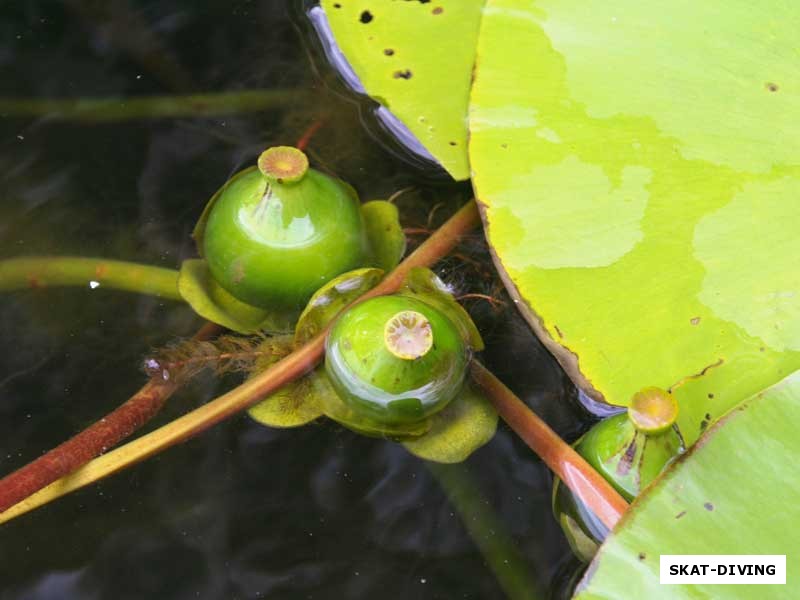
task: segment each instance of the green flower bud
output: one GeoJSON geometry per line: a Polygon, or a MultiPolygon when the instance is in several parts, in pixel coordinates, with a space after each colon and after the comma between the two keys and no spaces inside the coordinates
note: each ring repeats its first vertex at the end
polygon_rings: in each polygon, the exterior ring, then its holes
{"type": "MultiPolygon", "coordinates": [[[[659,388],[651,387],[635,393],[626,412],[610,417],[594,425],[574,446],[577,452],[630,502],[665,469],[667,465],[685,449],[682,438],[673,426],[678,416],[678,407],[673,395],[659,388]]],[[[589,560],[596,544],[605,537],[607,530],[591,512],[560,481],[556,481],[553,496],[553,510],[577,555],[584,560],[589,560]]]]}
{"type": "Polygon", "coordinates": [[[346,312],[335,324],[327,338],[325,366],[329,379],[344,402],[355,411],[379,423],[398,424],[418,422],[444,408],[460,391],[464,382],[470,351],[458,328],[440,311],[419,299],[403,296],[384,296],[365,301],[346,312]]]}
{"type": "Polygon", "coordinates": [[[345,183],[309,168],[305,154],[294,147],[275,147],[264,151],[258,161],[258,168],[237,175],[221,189],[211,207],[201,234],[203,253],[215,281],[239,300],[258,307],[299,309],[325,283],[337,275],[367,263],[367,242],[359,203],[345,183]]]}

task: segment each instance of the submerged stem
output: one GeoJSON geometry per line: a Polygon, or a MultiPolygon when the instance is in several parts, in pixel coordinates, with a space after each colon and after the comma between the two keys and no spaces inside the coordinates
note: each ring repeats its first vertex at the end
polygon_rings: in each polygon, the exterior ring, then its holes
{"type": "Polygon", "coordinates": [[[463,466],[427,462],[426,465],[441,485],[470,535],[497,579],[506,596],[512,600],[534,600],[542,597],[540,586],[531,573],[531,566],[526,562],[503,525],[482,495],[475,482],[463,466]]]}
{"type": "MultiPolygon", "coordinates": [[[[81,468],[41,489],[0,514],[0,524],[119,471],[199,434],[227,418],[250,407],[315,367],[323,357],[325,339],[330,325],[303,346],[236,388],[158,429],[93,460],[81,468]]],[[[491,399],[501,417],[576,495],[611,529],[629,505],[598,473],[492,374],[477,362],[473,361],[472,376],[491,399]]],[[[459,242],[461,237],[480,222],[475,202],[471,201],[463,207],[375,287],[360,297],[356,303],[378,296],[392,293],[399,289],[411,269],[420,266],[429,266],[450,252],[459,242]]],[[[4,482],[0,480],[0,498],[3,493],[4,482]]]]}
{"type": "Polygon", "coordinates": [[[0,113],[5,117],[39,117],[51,119],[91,122],[100,122],[163,118],[200,117],[256,111],[296,103],[305,96],[303,90],[267,89],[263,90],[242,90],[229,92],[120,98],[38,99],[24,98],[0,98],[0,113]]]}
{"type": "Polygon", "coordinates": [[[50,287],[73,286],[87,287],[93,289],[106,287],[144,294],[148,294],[172,300],[182,300],[178,290],[177,282],[179,273],[175,270],[121,261],[96,258],[41,256],[37,257],[23,257],[0,260],[0,291],[8,291],[22,289],[36,289],[50,287]]]}
{"type": "MultiPolygon", "coordinates": [[[[119,407],[75,436],[0,480],[0,511],[4,511],[40,489],[65,476],[132,434],[156,415],[169,397],[179,386],[178,381],[164,381],[160,376],[154,376],[135,394],[119,407]]],[[[194,340],[204,340],[216,335],[222,329],[215,324],[207,323],[193,336],[194,340]]]]}

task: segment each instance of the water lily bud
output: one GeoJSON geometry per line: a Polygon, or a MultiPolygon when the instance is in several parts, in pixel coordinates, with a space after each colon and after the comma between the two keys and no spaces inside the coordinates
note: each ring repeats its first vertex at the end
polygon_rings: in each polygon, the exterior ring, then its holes
{"type": "Polygon", "coordinates": [[[458,328],[440,311],[419,299],[405,296],[384,296],[365,301],[346,312],[333,327],[327,339],[325,366],[328,377],[343,400],[355,410],[377,422],[388,424],[412,423],[424,419],[445,407],[461,390],[465,377],[470,351],[458,328]]]}
{"type": "Polygon", "coordinates": [[[366,263],[367,243],[359,202],[349,187],[341,181],[310,168],[304,152],[292,147],[273,147],[263,152],[258,161],[258,168],[243,172],[231,179],[216,195],[200,235],[204,257],[216,282],[240,301],[264,308],[301,308],[314,292],[333,277],[366,263]]]}
{"type": "MultiPolygon", "coordinates": [[[[605,419],[594,425],[575,445],[576,451],[630,502],[662,472],[665,467],[684,450],[683,440],[674,427],[679,408],[671,393],[651,386],[635,393],[627,411],[605,419]]],[[[591,512],[558,480],[554,486],[553,509],[577,555],[585,560],[589,560],[598,542],[605,537],[607,530],[591,512]]]]}

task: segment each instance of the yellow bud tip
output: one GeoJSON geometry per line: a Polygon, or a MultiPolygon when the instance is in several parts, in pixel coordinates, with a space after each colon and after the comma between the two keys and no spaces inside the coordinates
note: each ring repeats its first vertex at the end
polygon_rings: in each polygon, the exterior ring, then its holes
{"type": "Polygon", "coordinates": [[[270,181],[281,183],[292,183],[301,180],[309,168],[308,158],[301,150],[288,146],[277,146],[265,150],[258,159],[258,167],[261,173],[270,181]]]}
{"type": "Polygon", "coordinates": [[[672,394],[660,388],[654,387],[648,387],[634,394],[628,409],[628,416],[638,431],[648,434],[656,434],[664,432],[674,424],[678,415],[678,405],[672,394]]]}
{"type": "Polygon", "coordinates": [[[424,315],[418,312],[409,310],[397,313],[387,321],[384,330],[384,344],[388,351],[395,356],[404,360],[414,360],[423,356],[430,350],[433,344],[433,335],[430,323],[424,315]]]}

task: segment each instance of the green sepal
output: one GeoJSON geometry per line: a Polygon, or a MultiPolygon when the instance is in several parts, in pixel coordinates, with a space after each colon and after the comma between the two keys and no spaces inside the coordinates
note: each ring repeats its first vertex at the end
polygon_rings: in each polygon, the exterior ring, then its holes
{"type": "Polygon", "coordinates": [[[232,185],[236,180],[247,175],[258,168],[256,164],[237,173],[233,176],[215,192],[206,204],[202,212],[200,217],[196,223],[191,235],[195,243],[197,251],[200,257],[204,257],[203,238],[207,222],[213,206],[218,199],[228,186],[232,185]]]}
{"type": "Polygon", "coordinates": [[[424,419],[418,422],[393,425],[388,425],[358,414],[342,401],[330,382],[323,368],[319,368],[313,373],[321,383],[319,388],[326,387],[325,393],[320,393],[319,397],[325,415],[344,426],[360,434],[372,437],[380,437],[398,440],[423,435],[431,428],[432,418],[424,419]]]}
{"type": "Polygon", "coordinates": [[[286,428],[303,426],[324,415],[320,398],[323,394],[330,393],[330,389],[326,382],[322,382],[319,372],[315,371],[286,385],[265,399],[248,410],[249,416],[259,423],[269,427],[286,428]]]}
{"type": "Polygon", "coordinates": [[[363,268],[351,271],[338,276],[325,284],[312,296],[299,318],[295,330],[295,346],[299,347],[321,332],[327,324],[337,317],[342,310],[359,297],[379,283],[384,274],[383,270],[375,268],[363,268]]]}
{"type": "Polygon", "coordinates": [[[585,505],[576,498],[560,479],[556,478],[553,485],[552,504],[553,513],[561,526],[570,547],[577,558],[584,562],[590,562],[609,531],[585,505]]]}
{"type": "Polygon", "coordinates": [[[361,207],[367,237],[369,244],[372,262],[377,266],[388,273],[398,265],[406,250],[406,237],[400,224],[398,208],[392,203],[382,200],[374,200],[364,203],[361,207]]]}
{"type": "Polygon", "coordinates": [[[471,348],[475,351],[481,351],[484,347],[483,341],[475,325],[467,312],[455,299],[444,282],[429,269],[422,267],[412,268],[397,294],[417,298],[438,309],[455,324],[471,348]]]}
{"type": "Polygon", "coordinates": [[[497,429],[498,415],[493,406],[478,387],[468,381],[458,396],[445,408],[431,417],[431,428],[427,433],[417,438],[402,442],[408,451],[417,456],[426,460],[442,463],[458,463],[463,461],[479,448],[491,440],[497,429]]]}
{"type": "Polygon", "coordinates": [[[251,306],[235,298],[215,282],[204,259],[189,259],[182,262],[178,283],[179,293],[199,316],[237,332],[247,334],[263,331],[284,332],[291,330],[295,314],[274,312],[251,306]]]}

